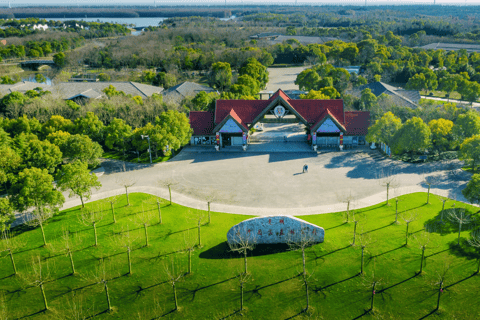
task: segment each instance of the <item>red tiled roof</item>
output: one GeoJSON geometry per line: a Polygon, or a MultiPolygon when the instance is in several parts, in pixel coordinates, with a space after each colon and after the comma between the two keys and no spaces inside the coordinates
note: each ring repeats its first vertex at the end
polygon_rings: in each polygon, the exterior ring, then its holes
{"type": "Polygon", "coordinates": [[[287,101],[290,100],[291,100],[289,96],[280,89],[278,89],[269,99],[269,101],[272,101],[279,96],[283,98],[283,99],[287,101]]]}
{"type": "Polygon", "coordinates": [[[315,123],[319,121],[320,117],[327,108],[333,116],[340,124],[344,125],[345,121],[343,109],[343,100],[313,100],[301,99],[299,100],[291,100],[289,101],[292,106],[301,116],[305,118],[308,123],[315,123]]]}
{"type": "Polygon", "coordinates": [[[194,130],[193,135],[205,135],[212,134],[213,129],[215,125],[214,122],[214,112],[198,111],[191,111],[189,115],[190,125],[194,130]]]}
{"type": "Polygon", "coordinates": [[[216,100],[215,120],[215,124],[222,122],[225,117],[229,114],[233,108],[240,119],[241,119],[244,124],[252,123],[255,118],[267,107],[270,101],[266,100],[216,100]]]}
{"type": "Polygon", "coordinates": [[[242,120],[237,114],[234,109],[231,109],[230,113],[228,114],[233,118],[239,123],[248,131],[248,129],[247,125],[245,125],[242,121],[242,120]]]}
{"type": "Polygon", "coordinates": [[[346,135],[367,135],[368,128],[370,121],[370,111],[345,111],[345,126],[347,130],[346,135]]]}
{"type": "MultiPolygon", "coordinates": [[[[323,119],[329,115],[342,125],[346,130],[345,125],[345,124],[339,121],[332,113],[328,108],[326,109],[324,109],[324,110],[316,123],[310,127],[310,130],[313,130],[323,119]]],[[[341,129],[340,127],[339,129],[341,129]]]]}

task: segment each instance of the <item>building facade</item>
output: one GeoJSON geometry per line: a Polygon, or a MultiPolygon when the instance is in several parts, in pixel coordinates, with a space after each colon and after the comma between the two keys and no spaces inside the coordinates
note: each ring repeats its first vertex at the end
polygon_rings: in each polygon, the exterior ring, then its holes
{"type": "Polygon", "coordinates": [[[343,100],[310,100],[302,99],[298,100],[292,99],[280,89],[267,100],[216,100],[215,112],[199,111],[191,111],[189,117],[191,126],[194,132],[191,139],[191,145],[219,146],[218,148],[229,146],[247,146],[250,130],[258,123],[304,123],[309,145],[322,147],[364,144],[370,119],[370,113],[366,111],[344,111],[343,100]]]}

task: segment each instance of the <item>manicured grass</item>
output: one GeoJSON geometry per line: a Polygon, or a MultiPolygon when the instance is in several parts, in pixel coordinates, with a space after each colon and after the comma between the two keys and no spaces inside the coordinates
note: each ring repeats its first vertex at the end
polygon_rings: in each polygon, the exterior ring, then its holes
{"type": "MultiPolygon", "coordinates": [[[[113,224],[109,204],[101,201],[87,204],[87,208],[103,212],[105,216],[97,226],[99,247],[94,247],[93,227],[80,224],[77,218],[79,208],[68,209],[55,217],[44,227],[49,247],[43,248],[40,228],[19,227],[14,230],[15,238],[26,245],[13,253],[20,275],[13,276],[10,258],[5,252],[0,254],[0,289],[4,294],[9,315],[14,318],[52,319],[59,314],[72,314],[75,305],[89,316],[104,319],[151,319],[163,315],[168,319],[218,319],[230,315],[240,318],[238,313],[240,292],[237,276],[243,269],[243,258],[229,251],[226,242],[226,234],[230,227],[250,217],[223,213],[212,213],[212,223],[201,227],[202,245],[193,252],[192,272],[176,284],[180,310],[172,311],[174,306],[172,288],[166,280],[165,266],[171,266],[173,262],[178,270],[186,271],[188,254],[184,252],[185,239],[197,240],[197,222],[194,216],[205,212],[193,210],[161,200],[163,224],[159,224],[157,206],[151,195],[130,193],[130,207],[124,195],[115,206],[117,223],[113,224]],[[41,254],[44,271],[48,266],[50,276],[44,287],[50,310],[42,313],[43,303],[40,289],[22,280],[22,275],[31,274],[31,258],[41,254]],[[69,229],[75,248],[73,255],[77,274],[71,275],[69,257],[52,250],[61,243],[62,228],[69,229]],[[105,261],[109,292],[113,310],[106,313],[107,305],[103,285],[95,283],[93,276],[102,257],[105,261]],[[129,276],[126,249],[120,245],[128,231],[133,240],[132,261],[133,273],[129,276]],[[141,212],[148,212],[151,226],[147,228],[150,246],[145,247],[144,225],[134,223],[141,212]]],[[[456,246],[459,227],[446,219],[441,233],[437,223],[442,206],[441,199],[430,195],[430,204],[426,204],[426,192],[399,197],[399,214],[414,213],[417,219],[409,225],[409,246],[404,247],[406,226],[402,219],[395,225],[395,200],[390,200],[390,207],[383,203],[355,211],[358,233],[370,238],[371,244],[366,248],[365,275],[359,275],[361,249],[358,237],[356,246],[351,246],[354,223],[345,223],[343,212],[299,217],[325,228],[325,242],[307,249],[307,269],[310,274],[310,301],[314,319],[353,319],[364,314],[365,318],[394,319],[419,319],[431,313],[436,305],[438,289],[437,280],[447,262],[450,266],[444,282],[440,311],[429,318],[454,319],[478,319],[480,308],[478,304],[478,291],[480,276],[474,274],[476,267],[475,255],[466,242],[471,230],[463,225],[460,246],[456,246]],[[417,238],[422,235],[425,225],[437,226],[429,235],[423,274],[419,275],[421,250],[417,238]],[[373,272],[380,279],[376,287],[374,314],[365,314],[369,308],[371,293],[370,284],[373,272]]],[[[300,313],[305,305],[305,290],[298,275],[301,271],[301,253],[287,250],[284,246],[259,247],[248,256],[248,265],[251,277],[245,288],[245,304],[244,319],[285,319],[299,314],[297,318],[306,318],[307,314],[300,313]]],[[[466,206],[468,211],[478,219],[477,207],[466,206]]],[[[445,207],[450,209],[455,202],[448,200],[445,207]]]]}
{"type": "MultiPolygon", "coordinates": [[[[103,158],[110,159],[125,161],[131,162],[134,163],[142,163],[146,164],[150,163],[149,153],[144,153],[140,155],[140,157],[133,153],[127,153],[124,158],[124,156],[122,152],[108,151],[110,152],[104,152],[102,156],[103,158]]],[[[154,154],[152,154],[152,163],[156,163],[168,161],[172,156],[168,156],[160,157],[156,158],[154,154]]],[[[179,150],[175,153],[178,154],[179,150]]]]}
{"type": "MultiPolygon", "coordinates": [[[[440,91],[428,91],[428,94],[427,91],[420,91],[420,95],[424,96],[428,96],[429,94],[433,92],[433,97],[445,98],[446,96],[446,92],[440,91]]],[[[454,91],[455,92],[450,93],[450,99],[459,100],[461,100],[461,96],[458,92],[454,91]]]]}

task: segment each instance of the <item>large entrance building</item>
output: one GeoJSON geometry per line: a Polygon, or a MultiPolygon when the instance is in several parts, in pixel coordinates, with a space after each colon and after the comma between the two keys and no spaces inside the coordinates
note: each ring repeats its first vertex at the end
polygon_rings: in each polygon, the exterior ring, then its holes
{"type": "Polygon", "coordinates": [[[308,138],[306,143],[311,144],[314,148],[328,146],[353,146],[365,143],[365,137],[369,125],[370,115],[369,111],[344,111],[343,100],[320,100],[292,99],[280,89],[267,100],[216,100],[215,112],[197,111],[190,112],[190,124],[194,131],[191,140],[191,145],[207,145],[219,148],[230,146],[247,146],[251,129],[258,123],[296,123],[305,125],[306,134],[308,138]]]}

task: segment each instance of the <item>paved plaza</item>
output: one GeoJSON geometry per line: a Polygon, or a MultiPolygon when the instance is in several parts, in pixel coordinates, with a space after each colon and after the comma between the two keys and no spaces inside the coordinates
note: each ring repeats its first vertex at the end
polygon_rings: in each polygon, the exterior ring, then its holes
{"type": "MultiPolygon", "coordinates": [[[[174,202],[193,208],[206,209],[206,196],[214,192],[220,198],[211,205],[213,211],[252,215],[263,215],[282,214],[303,215],[342,211],[347,207],[338,200],[343,194],[351,192],[357,199],[352,207],[359,208],[385,201],[386,193],[378,177],[384,172],[396,174],[398,187],[390,191],[390,197],[408,193],[422,191],[426,192],[427,186],[423,181],[426,176],[436,179],[431,192],[466,202],[461,193],[471,176],[460,169],[462,163],[458,161],[438,163],[410,164],[391,160],[382,156],[377,150],[371,150],[364,146],[356,149],[344,151],[327,150],[298,152],[274,151],[270,152],[250,151],[252,146],[245,152],[238,148],[215,152],[211,148],[187,146],[169,162],[152,165],[129,165],[124,169],[120,161],[106,160],[103,164],[105,173],[99,177],[103,187],[93,194],[91,201],[126,192],[120,183],[124,179],[136,180],[136,184],[128,192],[146,192],[168,199],[168,189],[158,184],[160,180],[170,180],[176,183],[172,188],[174,202]],[[302,173],[303,164],[309,165],[308,173],[302,173]]],[[[80,200],[67,197],[64,209],[80,204],[80,200]]]]}

